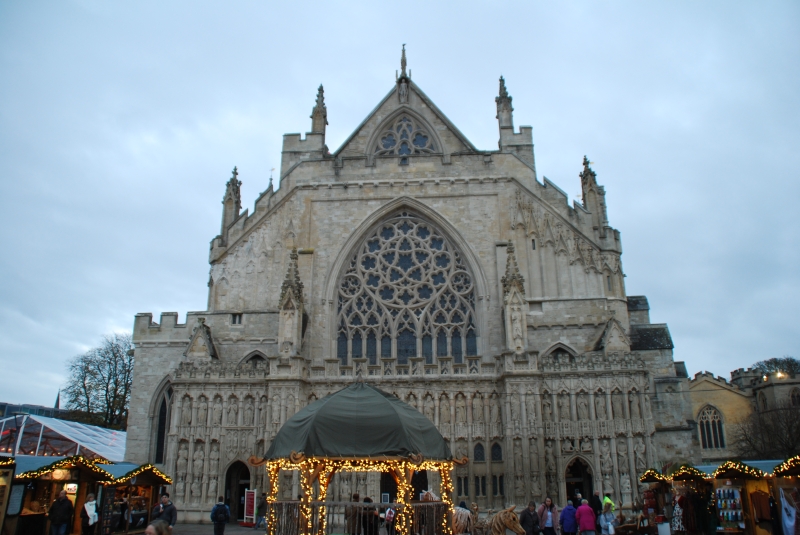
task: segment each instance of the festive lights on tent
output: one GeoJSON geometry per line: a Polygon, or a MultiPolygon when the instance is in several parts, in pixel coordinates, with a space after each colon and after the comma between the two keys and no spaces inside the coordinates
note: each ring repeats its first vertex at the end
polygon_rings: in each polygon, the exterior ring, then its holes
{"type": "Polygon", "coordinates": [[[6,457],[4,458],[0,458],[0,468],[11,466],[15,464],[15,460],[14,457],[6,457]]]}
{"type": "Polygon", "coordinates": [[[707,476],[705,473],[689,465],[683,465],[671,475],[672,480],[683,481],[701,480],[706,478],[707,476]]]}
{"type": "Polygon", "coordinates": [[[800,476],[800,455],[788,459],[779,465],[774,469],[773,474],[776,477],[800,476]]]}
{"type": "Polygon", "coordinates": [[[668,481],[668,478],[664,476],[656,470],[651,468],[645,471],[640,477],[639,481],[643,483],[660,482],[668,481]]]}
{"type": "Polygon", "coordinates": [[[95,474],[102,477],[104,481],[113,481],[114,477],[109,473],[98,466],[95,459],[90,459],[80,455],[77,455],[61,459],[50,464],[39,468],[35,470],[31,470],[15,475],[15,479],[35,479],[59,469],[68,469],[77,466],[83,466],[95,474]]]}
{"type": "Polygon", "coordinates": [[[170,477],[159,470],[153,464],[145,464],[118,478],[114,479],[111,483],[115,485],[125,483],[131,480],[141,474],[148,471],[152,472],[155,475],[163,479],[167,485],[172,485],[172,480],[170,477]]]}
{"type": "MultiPolygon", "coordinates": [[[[260,461],[250,458],[251,464],[265,464],[269,477],[269,483],[267,501],[270,505],[269,510],[268,534],[274,535],[277,524],[276,508],[271,506],[277,501],[278,490],[279,471],[298,471],[303,494],[300,506],[301,521],[305,523],[304,534],[313,534],[313,522],[311,500],[314,482],[319,482],[319,492],[318,501],[324,502],[330,480],[335,472],[381,472],[391,474],[397,483],[397,501],[399,505],[395,522],[397,533],[403,535],[409,534],[411,525],[410,504],[412,494],[411,477],[415,471],[432,471],[440,473],[442,500],[449,512],[442,517],[441,533],[450,535],[452,531],[450,521],[453,511],[452,493],[453,485],[451,474],[454,464],[461,464],[467,460],[454,461],[450,460],[436,461],[423,459],[421,455],[408,458],[309,458],[293,452],[289,458],[260,461]]],[[[320,506],[320,533],[325,533],[327,520],[325,505],[320,506]]]]}
{"type": "Polygon", "coordinates": [[[738,461],[727,461],[716,468],[711,477],[717,479],[731,478],[730,472],[734,472],[738,475],[742,475],[749,478],[758,479],[766,477],[766,473],[759,469],[751,467],[738,461]]]}

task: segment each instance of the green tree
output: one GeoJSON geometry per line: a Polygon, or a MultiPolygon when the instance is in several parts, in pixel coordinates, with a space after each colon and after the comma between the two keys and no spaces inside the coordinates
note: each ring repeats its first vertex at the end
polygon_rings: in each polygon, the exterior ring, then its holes
{"type": "Polygon", "coordinates": [[[66,408],[71,410],[70,419],[109,428],[122,429],[126,428],[132,381],[133,363],[134,363],[131,338],[129,334],[115,333],[104,337],[100,345],[72,358],[68,364],[69,379],[62,392],[66,399],[66,408]]]}

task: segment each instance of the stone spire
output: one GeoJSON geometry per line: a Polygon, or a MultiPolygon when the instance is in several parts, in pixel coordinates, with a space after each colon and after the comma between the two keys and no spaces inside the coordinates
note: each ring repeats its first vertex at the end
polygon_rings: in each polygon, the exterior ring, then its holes
{"type": "Polygon", "coordinates": [[[516,259],[513,242],[509,242],[507,249],[507,260],[505,274],[501,279],[504,296],[508,296],[510,292],[514,289],[518,290],[520,294],[524,295],[524,279],[520,273],[516,259]]]}
{"type": "Polygon", "coordinates": [[[509,128],[513,129],[513,116],[512,97],[510,96],[506,87],[504,78],[501,76],[499,80],[499,96],[496,97],[497,113],[496,117],[499,121],[500,128],[509,128]]]}
{"type": "Polygon", "coordinates": [[[406,55],[405,48],[405,42],[402,46],[401,63],[401,76],[405,78],[407,75],[406,71],[407,65],[406,55]]]}
{"type": "Polygon", "coordinates": [[[281,287],[281,292],[279,301],[282,305],[287,294],[291,292],[297,306],[303,304],[303,284],[300,279],[298,265],[298,257],[297,248],[293,248],[290,254],[290,261],[286,276],[281,287]]]}
{"type": "Polygon", "coordinates": [[[582,173],[580,173],[581,183],[584,189],[583,193],[584,195],[583,201],[585,207],[586,200],[585,196],[586,192],[586,188],[592,186],[597,186],[596,177],[596,173],[591,169],[590,165],[591,163],[585,154],[583,161],[583,165],[584,167],[582,173]]]}
{"type": "Polygon", "coordinates": [[[316,98],[315,106],[313,107],[311,116],[312,120],[312,133],[325,133],[327,123],[327,111],[324,100],[324,89],[322,84],[320,84],[316,98]]]}
{"type": "Polygon", "coordinates": [[[227,182],[225,194],[223,198],[223,211],[221,235],[225,241],[226,237],[226,232],[232,223],[238,219],[241,209],[241,195],[240,188],[242,183],[238,178],[238,168],[234,167],[231,179],[227,182]]]}
{"type": "Polygon", "coordinates": [[[591,213],[593,229],[598,232],[599,238],[606,238],[608,224],[607,211],[605,200],[605,189],[597,183],[596,174],[590,166],[591,163],[585,155],[583,161],[583,170],[580,174],[582,193],[582,199],[584,208],[591,213]]]}

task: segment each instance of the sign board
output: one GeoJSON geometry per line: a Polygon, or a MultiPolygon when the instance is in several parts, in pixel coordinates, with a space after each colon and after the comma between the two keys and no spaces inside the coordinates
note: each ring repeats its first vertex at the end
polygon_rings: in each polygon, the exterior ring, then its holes
{"type": "Polygon", "coordinates": [[[8,469],[6,470],[0,470],[0,529],[2,527],[10,495],[13,473],[13,469],[8,469]]]}
{"type": "Polygon", "coordinates": [[[255,523],[256,505],[256,497],[257,489],[245,489],[244,512],[244,521],[247,522],[255,523]]]}

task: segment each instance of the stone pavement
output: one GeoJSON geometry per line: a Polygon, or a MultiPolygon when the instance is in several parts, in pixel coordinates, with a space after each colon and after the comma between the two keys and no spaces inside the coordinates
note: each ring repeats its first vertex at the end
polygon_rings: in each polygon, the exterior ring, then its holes
{"type": "MultiPolygon", "coordinates": [[[[214,531],[212,524],[177,524],[173,530],[173,535],[213,535],[214,531]]],[[[225,535],[241,535],[245,534],[249,535],[266,533],[264,529],[255,530],[251,528],[242,527],[236,524],[227,524],[225,531],[225,535]]]]}

